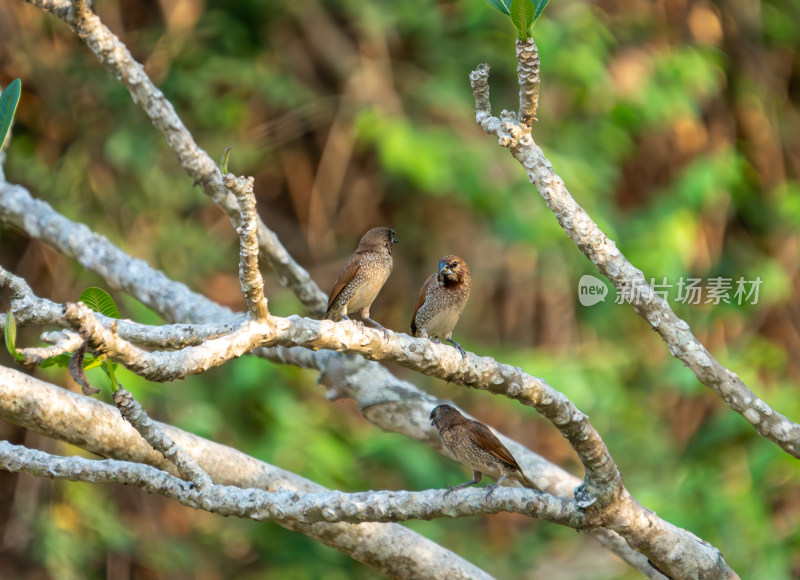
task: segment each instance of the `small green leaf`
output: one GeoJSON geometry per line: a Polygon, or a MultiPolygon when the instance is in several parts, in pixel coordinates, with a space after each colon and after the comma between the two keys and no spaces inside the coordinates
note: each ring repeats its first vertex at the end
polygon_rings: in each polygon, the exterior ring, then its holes
{"type": "Polygon", "coordinates": [[[119,384],[115,377],[115,369],[117,368],[117,364],[112,362],[104,361],[102,364],[102,369],[106,374],[110,384],[113,393],[118,390],[119,384]]]}
{"type": "Polygon", "coordinates": [[[533,23],[538,19],[549,2],[549,0],[532,0],[535,10],[534,9],[533,23]]]}
{"type": "Polygon", "coordinates": [[[96,357],[91,357],[85,358],[83,362],[84,370],[90,370],[101,366],[105,362],[103,358],[94,356],[96,357]]]}
{"type": "MultiPolygon", "coordinates": [[[[83,292],[79,299],[88,307],[95,312],[99,312],[111,318],[122,318],[114,301],[108,293],[102,289],[95,287],[90,287],[83,292]]],[[[107,361],[97,357],[88,361],[84,361],[84,369],[86,370],[100,366],[107,376],[111,385],[112,391],[116,391],[118,387],[114,372],[117,367],[116,363],[107,361]]],[[[95,393],[87,391],[88,382],[84,387],[84,394],[93,394],[95,393]]],[[[77,372],[73,372],[73,377],[80,376],[77,372]]],[[[70,368],[71,370],[77,365],[73,364],[70,368]]],[[[89,387],[92,391],[99,390],[89,387]]],[[[83,348],[85,352],[85,344],[83,348]]],[[[77,378],[75,382],[79,382],[77,378]]],[[[83,378],[85,381],[85,374],[83,378]]]]}
{"type": "Polygon", "coordinates": [[[220,168],[222,175],[226,175],[228,172],[228,164],[231,152],[231,147],[229,146],[224,149],[220,164],[220,168]]]}
{"type": "Polygon", "coordinates": [[[524,11],[526,27],[525,30],[526,31],[525,40],[532,36],[532,28],[535,21],[535,9],[534,5],[532,1],[526,1],[524,4],[524,11]]]}
{"type": "Polygon", "coordinates": [[[12,311],[10,309],[6,315],[5,330],[4,335],[6,347],[8,351],[18,362],[22,362],[24,358],[22,354],[18,352],[15,345],[17,333],[16,322],[12,311]]]}
{"type": "Polygon", "coordinates": [[[64,354],[57,355],[46,359],[40,364],[40,368],[47,368],[53,366],[64,368],[68,368],[71,357],[71,355],[64,353],[64,354]]]}
{"type": "Polygon", "coordinates": [[[509,6],[510,4],[510,0],[487,0],[491,5],[501,12],[506,15],[510,14],[509,6]]]}
{"type": "Polygon", "coordinates": [[[534,20],[535,8],[532,0],[512,0],[510,6],[510,17],[520,40],[524,41],[528,39],[534,20]]]}
{"type": "Polygon", "coordinates": [[[21,81],[17,78],[10,83],[0,95],[0,147],[2,147],[10,127],[20,98],[21,88],[21,81]]]}
{"type": "Polygon", "coordinates": [[[120,312],[111,296],[103,289],[95,287],[89,287],[81,295],[79,300],[92,310],[100,313],[108,317],[117,319],[121,318],[120,312]]]}

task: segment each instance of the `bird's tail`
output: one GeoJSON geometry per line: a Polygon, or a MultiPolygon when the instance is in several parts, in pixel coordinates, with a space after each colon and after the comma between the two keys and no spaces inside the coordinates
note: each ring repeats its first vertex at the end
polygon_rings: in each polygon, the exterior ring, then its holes
{"type": "Polygon", "coordinates": [[[518,481],[525,487],[539,491],[542,490],[532,482],[524,473],[525,472],[520,472],[520,478],[518,481]]]}

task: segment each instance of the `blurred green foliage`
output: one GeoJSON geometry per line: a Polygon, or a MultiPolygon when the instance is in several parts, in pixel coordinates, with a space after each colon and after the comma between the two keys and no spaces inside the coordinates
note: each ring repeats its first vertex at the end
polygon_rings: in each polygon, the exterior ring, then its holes
{"type": "MultiPolygon", "coordinates": [[[[569,395],[602,434],[634,496],[662,517],[717,545],[742,578],[800,578],[800,467],[696,381],[630,307],[607,301],[586,309],[577,302],[577,280],[596,271],[564,234],[513,158],[475,125],[467,73],[480,63],[490,63],[493,110],[514,109],[518,98],[513,33],[484,0],[330,1],[163,2],[120,3],[109,0],[96,8],[170,99],[198,142],[215,160],[230,144],[232,172],[255,175],[260,214],[326,292],[363,230],[389,224],[401,233],[393,275],[372,310],[378,321],[406,332],[416,293],[440,256],[454,251],[473,268],[474,294],[454,337],[469,349],[521,367],[569,395]]],[[[775,408],[795,420],[800,417],[797,383],[800,376],[800,238],[800,77],[797,3],[764,1],[756,15],[737,4],[676,3],[558,0],[534,28],[541,59],[541,101],[534,137],[579,202],[646,277],[670,282],[669,301],[711,351],[775,408]],[[687,305],[675,300],[679,278],[762,279],[758,304],[687,305]]],[[[4,174],[73,219],[84,222],[126,250],[231,308],[242,309],[236,278],[238,250],[230,224],[186,178],[172,153],[120,86],[64,25],[21,3],[4,8],[15,25],[0,36],[0,83],[21,76],[25,83],[4,174]]],[[[277,526],[217,518],[115,486],[40,481],[24,493],[17,489],[9,521],[21,539],[3,553],[3,576],[101,579],[123,569],[136,578],[372,578],[372,571],[323,546],[277,526]]],[[[461,482],[468,472],[422,445],[376,429],[348,402],[327,402],[312,373],[246,358],[176,384],[151,385],[120,368],[118,378],[154,416],[340,490],[423,489],[461,482]]],[[[463,555],[499,578],[637,578],[636,574],[574,532],[516,516],[500,515],[459,521],[410,522],[408,526],[463,555]]],[[[566,444],[550,426],[519,405],[393,368],[425,390],[456,402],[576,474],[582,473],[566,444]]],[[[0,261],[52,300],[74,300],[86,286],[109,284],[15,232],[0,229],[0,261]]],[[[279,315],[302,312],[295,298],[267,275],[270,308],[279,315]]],[[[125,316],[151,324],[159,318],[132,299],[113,293],[125,316]]],[[[35,330],[22,328],[16,346],[35,343],[35,330]]],[[[66,384],[64,372],[46,368],[40,376],[66,384]]]]}

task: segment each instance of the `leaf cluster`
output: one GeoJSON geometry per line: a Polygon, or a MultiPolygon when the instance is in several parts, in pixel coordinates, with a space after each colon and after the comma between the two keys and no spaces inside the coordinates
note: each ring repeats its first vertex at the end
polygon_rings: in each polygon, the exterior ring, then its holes
{"type": "Polygon", "coordinates": [[[549,0],[487,0],[491,5],[504,14],[510,17],[518,36],[519,40],[524,42],[531,37],[533,25],[541,15],[549,0]]]}

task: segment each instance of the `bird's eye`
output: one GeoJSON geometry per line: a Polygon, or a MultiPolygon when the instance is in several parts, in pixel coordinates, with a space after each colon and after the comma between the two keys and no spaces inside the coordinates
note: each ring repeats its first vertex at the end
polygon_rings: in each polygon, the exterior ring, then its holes
{"type": "Polygon", "coordinates": [[[454,261],[450,263],[450,267],[452,268],[456,268],[458,265],[459,264],[455,261],[454,261]]]}

